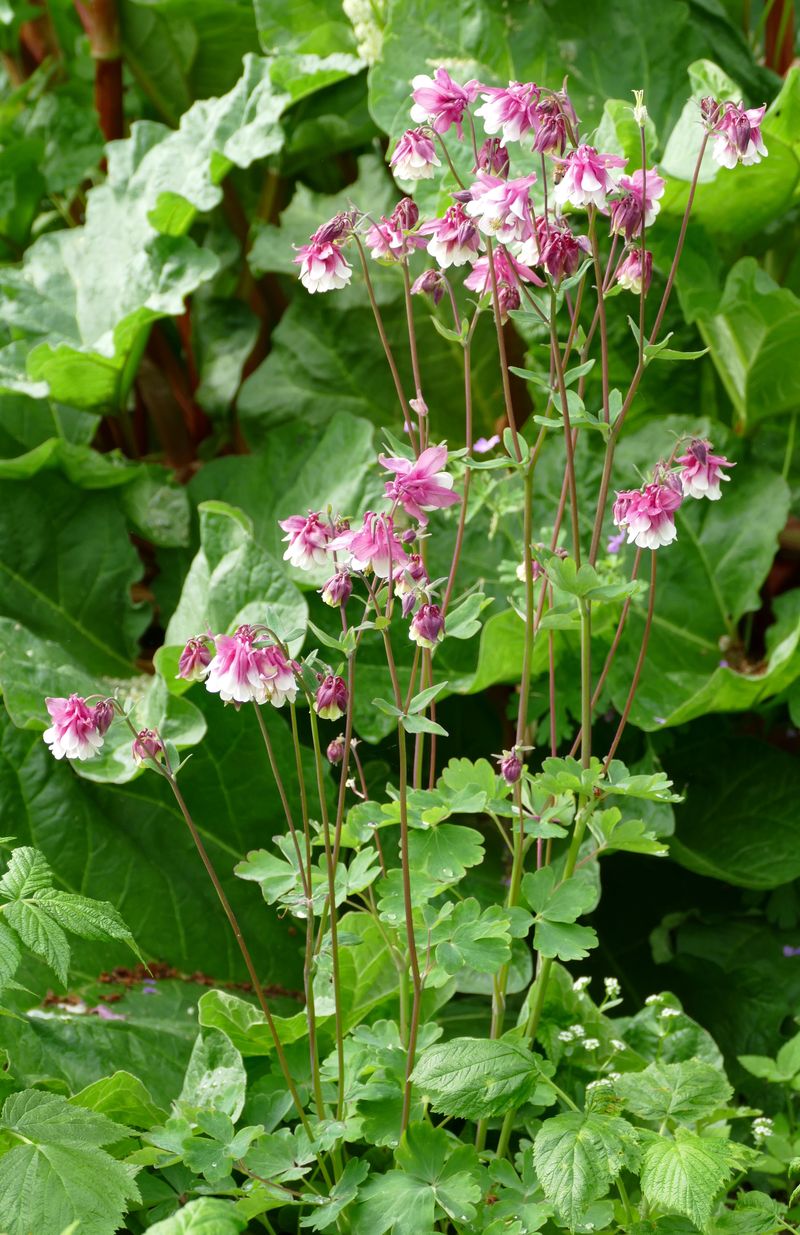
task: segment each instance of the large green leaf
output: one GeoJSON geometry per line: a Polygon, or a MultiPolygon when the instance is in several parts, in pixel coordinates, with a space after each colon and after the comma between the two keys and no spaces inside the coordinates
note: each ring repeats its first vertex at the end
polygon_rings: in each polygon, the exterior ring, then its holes
{"type": "Polygon", "coordinates": [[[185,235],[197,212],[211,210],[221,199],[220,183],[232,166],[247,167],[255,160],[276,152],[283,141],[278,120],[290,96],[273,90],[268,61],[248,55],[241,78],[225,97],[200,101],[184,114],[177,132],[149,121],[135,124],[131,138],[108,146],[108,180],[88,194],[86,225],[43,236],[28,252],[19,271],[5,267],[0,274],[0,299],[5,319],[28,336],[31,346],[27,362],[28,375],[48,383],[53,396],[78,407],[114,410],[124,406],[152,320],[182,312],[184,298],[216,273],[217,258],[185,235]]]}
{"type": "Polygon", "coordinates": [[[785,752],[751,738],[729,735],[707,738],[678,746],[667,759],[670,772],[677,782],[689,784],[685,803],[676,808],[676,836],[670,840],[670,852],[680,863],[693,871],[747,888],[774,888],[800,876],[800,826],[796,806],[800,789],[800,770],[795,759],[785,752]],[[769,844],[764,843],[764,834],[769,835],[769,844]]]}
{"type": "Polygon", "coordinates": [[[236,1235],[244,1229],[248,1221],[236,1212],[233,1202],[211,1197],[201,1197],[190,1201],[173,1215],[156,1223],[148,1228],[152,1235],[236,1235]]]}
{"type": "Polygon", "coordinates": [[[476,1120],[501,1115],[522,1105],[532,1094],[540,1077],[540,1058],[520,1043],[509,1040],[493,1041],[477,1038],[456,1038],[430,1047],[421,1056],[414,1071],[413,1080],[430,1101],[433,1109],[446,1115],[476,1120]]]}
{"type": "Polygon", "coordinates": [[[701,1229],[705,1229],[712,1214],[716,1197],[740,1160],[736,1145],[726,1139],[717,1137],[702,1137],[679,1127],[673,1139],[653,1136],[645,1151],[641,1178],[643,1195],[650,1205],[687,1216],[701,1229]]]}
{"type": "Polygon", "coordinates": [[[536,1172],[545,1194],[555,1204],[559,1217],[572,1228],[582,1220],[589,1205],[606,1194],[623,1167],[635,1169],[638,1158],[638,1145],[634,1129],[623,1118],[595,1113],[568,1112],[545,1120],[534,1141],[534,1163],[536,1172]]]}
{"type": "Polygon", "coordinates": [[[669,1063],[653,1062],[643,1072],[623,1074],[615,1084],[616,1091],[621,1095],[627,1108],[641,1118],[661,1123],[669,1118],[684,1122],[694,1122],[725,1106],[733,1094],[724,1073],[717,1068],[698,1060],[689,1060],[684,1062],[669,1063]]]}

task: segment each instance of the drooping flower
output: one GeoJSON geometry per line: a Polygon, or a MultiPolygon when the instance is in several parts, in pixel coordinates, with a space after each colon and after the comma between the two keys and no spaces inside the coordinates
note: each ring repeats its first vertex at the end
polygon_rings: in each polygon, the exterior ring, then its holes
{"type": "Polygon", "coordinates": [[[476,219],[480,230],[503,244],[525,240],[533,233],[534,226],[530,198],[530,187],[536,180],[535,174],[510,180],[505,180],[481,171],[469,190],[470,198],[465,207],[467,214],[476,219]]]}
{"type": "Polygon", "coordinates": [[[53,724],[43,733],[43,739],[56,759],[70,759],[85,760],[93,758],[103,746],[104,736],[110,722],[106,707],[98,714],[99,705],[91,706],[79,695],[73,694],[68,697],[49,697],[44,701],[53,724]]]}
{"type": "Polygon", "coordinates": [[[549,95],[539,99],[533,115],[534,133],[533,150],[542,154],[562,155],[566,145],[566,121],[563,108],[557,96],[549,95]]]}
{"type": "Polygon", "coordinates": [[[615,182],[608,169],[624,167],[627,160],[619,156],[599,152],[593,147],[582,144],[566,155],[562,176],[554,190],[554,196],[557,203],[562,206],[569,203],[577,207],[595,206],[601,210],[605,208],[607,195],[615,189],[615,182]]]}
{"type": "Polygon", "coordinates": [[[202,635],[188,640],[180,656],[177,677],[191,682],[204,680],[207,674],[212,655],[207,637],[202,635]]]}
{"type": "Polygon", "coordinates": [[[300,265],[300,279],[302,283],[311,294],[341,289],[348,284],[352,276],[352,268],[345,258],[338,243],[318,240],[312,238],[309,244],[300,247],[293,262],[300,265]]]}
{"type": "Polygon", "coordinates": [[[422,273],[413,283],[410,290],[412,295],[427,294],[431,296],[434,305],[438,305],[445,294],[446,286],[445,277],[440,270],[430,268],[422,273]]]}
{"type": "Polygon", "coordinates": [[[387,470],[395,473],[394,479],[385,483],[385,491],[388,498],[402,505],[406,513],[423,525],[428,523],[426,511],[452,506],[460,500],[457,494],[452,492],[453,479],[447,472],[440,470],[447,462],[447,446],[426,448],[415,461],[411,461],[401,457],[387,457],[379,454],[379,462],[387,470]]]}
{"type": "Polygon", "coordinates": [[[350,567],[361,572],[371,568],[377,576],[388,579],[389,575],[407,559],[406,551],[394,530],[391,516],[367,511],[364,516],[361,528],[344,531],[329,543],[332,551],[341,552],[347,556],[350,567]]]}
{"type": "Polygon", "coordinates": [[[164,749],[162,741],[157,731],[150,729],[142,729],[137,735],[132,744],[132,755],[137,764],[149,760],[157,760],[163,753],[164,749]]]}
{"type": "Polygon", "coordinates": [[[339,735],[328,744],[326,751],[326,756],[329,762],[333,765],[341,764],[345,751],[345,743],[343,735],[339,735]]]}
{"type": "Polygon", "coordinates": [[[465,110],[477,96],[480,86],[477,81],[471,80],[462,86],[453,81],[445,69],[441,66],[436,69],[433,79],[428,75],[417,75],[412,80],[412,97],[414,101],[410,114],[416,125],[429,121],[436,132],[442,134],[455,126],[459,140],[463,137],[462,121],[465,110]]]}
{"type": "Polygon", "coordinates": [[[498,137],[489,137],[482,144],[478,151],[476,162],[472,169],[473,176],[479,172],[485,172],[505,179],[508,174],[510,163],[509,155],[504,143],[498,137]]]}
{"type": "Polygon", "coordinates": [[[325,583],[320,591],[323,602],[330,607],[338,607],[347,603],[352,592],[353,584],[349,569],[338,569],[336,573],[325,583]]]}
{"type": "Polygon", "coordinates": [[[424,128],[408,129],[400,138],[390,160],[390,165],[399,180],[414,181],[433,178],[435,169],[442,165],[430,136],[424,128]]]}
{"type": "Polygon", "coordinates": [[[97,703],[94,707],[95,722],[97,730],[101,736],[104,736],[111,724],[115,714],[115,709],[114,702],[110,699],[103,699],[97,703]]]}
{"type": "Polygon", "coordinates": [[[408,256],[417,249],[425,245],[424,237],[418,232],[412,231],[419,219],[419,210],[411,198],[404,198],[397,204],[389,218],[382,216],[380,222],[372,224],[365,234],[365,242],[373,258],[396,261],[408,256]]]}
{"type": "Polygon", "coordinates": [[[618,186],[623,192],[621,197],[610,204],[611,232],[622,235],[629,241],[641,234],[643,216],[645,227],[649,229],[660,211],[660,199],[664,194],[666,182],[658,174],[655,168],[648,169],[645,176],[639,167],[630,177],[624,176],[619,179],[618,186]]]}
{"type": "Polygon", "coordinates": [[[317,714],[323,719],[334,721],[340,719],[347,709],[348,695],[346,683],[343,678],[333,675],[328,675],[321,680],[316,693],[314,703],[314,708],[317,714]]]}
{"type": "Polygon", "coordinates": [[[500,774],[507,784],[511,785],[515,784],[520,780],[523,770],[523,765],[516,748],[509,751],[507,749],[498,759],[500,774]]]}
{"type": "Polygon", "coordinates": [[[674,518],[675,512],[681,504],[683,496],[680,483],[675,475],[667,473],[663,478],[646,485],[643,489],[618,492],[613,511],[613,520],[616,526],[626,531],[628,543],[643,549],[655,549],[676,540],[677,532],[674,518]]]}
{"type": "Polygon", "coordinates": [[[395,571],[393,575],[395,592],[401,596],[425,587],[429,582],[429,577],[421,556],[415,553],[410,555],[406,562],[400,565],[395,571]]]}
{"type": "Polygon", "coordinates": [[[502,142],[504,146],[510,141],[518,141],[534,127],[535,110],[540,98],[540,91],[534,83],[510,82],[506,88],[483,87],[481,91],[482,106],[476,109],[475,115],[482,118],[485,131],[490,134],[502,133],[502,142]]]}
{"type": "Polygon", "coordinates": [[[457,202],[446,211],[445,216],[421,224],[418,234],[431,237],[427,243],[427,250],[443,269],[452,265],[460,266],[475,259],[481,246],[481,242],[477,226],[469,216],[460,202],[457,202]]]}
{"type": "Polygon", "coordinates": [[[640,248],[636,247],[629,250],[615,271],[615,279],[624,289],[640,295],[643,287],[646,292],[649,288],[652,274],[652,253],[646,249],[644,253],[644,266],[642,262],[642,252],[640,248]]]}
{"type": "Polygon", "coordinates": [[[738,164],[751,165],[758,163],[768,155],[761,132],[761,126],[766,108],[766,104],[754,109],[747,109],[730,102],[724,105],[721,116],[715,122],[712,155],[713,159],[723,167],[732,168],[738,164]]]}
{"type": "Polygon", "coordinates": [[[553,279],[559,283],[563,277],[568,277],[575,273],[581,261],[586,254],[591,252],[590,242],[586,236],[575,236],[569,227],[565,224],[560,226],[551,225],[547,234],[542,237],[540,260],[553,279]]]}
{"type": "Polygon", "coordinates": [[[686,453],[676,460],[681,467],[680,478],[684,495],[698,499],[706,498],[715,502],[721,498],[720,481],[730,481],[730,476],[724,474],[722,470],[736,465],[723,456],[712,453],[711,443],[707,440],[693,439],[686,453]]]}
{"type": "Polygon", "coordinates": [[[282,539],[289,544],[283,554],[283,558],[299,569],[304,571],[327,563],[327,546],[333,535],[331,527],[318,512],[309,511],[308,516],[294,515],[284,520],[278,520],[278,525],[288,534],[282,539]]]}
{"type": "MultiPolygon", "coordinates": [[[[493,257],[501,321],[505,321],[508,312],[519,306],[518,280],[544,286],[543,282],[532,270],[507,250],[499,247],[494,250],[493,257]]],[[[465,287],[482,295],[489,294],[492,290],[491,272],[488,256],[478,260],[464,283],[465,287]]]]}
{"type": "Polygon", "coordinates": [[[215,654],[208,667],[206,686],[210,692],[219,694],[222,701],[237,704],[248,702],[265,703],[267,699],[267,686],[265,672],[264,650],[254,645],[259,633],[250,625],[241,625],[232,636],[218,635],[215,639],[215,654]]]}
{"type": "Polygon", "coordinates": [[[445,626],[444,620],[439,605],[424,603],[419,608],[411,621],[409,631],[409,637],[421,647],[431,650],[444,638],[445,626]]]}
{"type": "Polygon", "coordinates": [[[296,697],[297,685],[295,674],[298,667],[294,662],[288,660],[278,645],[269,645],[261,649],[261,670],[267,699],[275,707],[281,707],[286,702],[293,703],[296,697]]]}

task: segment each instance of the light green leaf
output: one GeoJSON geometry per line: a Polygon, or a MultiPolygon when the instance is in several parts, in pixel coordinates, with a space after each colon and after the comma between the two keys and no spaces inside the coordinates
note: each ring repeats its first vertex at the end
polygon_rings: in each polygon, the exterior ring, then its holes
{"type": "Polygon", "coordinates": [[[71,1104],[100,1113],[117,1122],[140,1129],[145,1129],[166,1119],[166,1112],[154,1103],[150,1094],[140,1079],[124,1070],[102,1078],[84,1088],[70,1099],[71,1104]]]}
{"type": "MultiPolygon", "coordinates": [[[[253,1004],[224,990],[214,989],[208,991],[200,998],[198,1006],[199,1022],[202,1027],[221,1030],[230,1040],[234,1047],[245,1057],[268,1055],[274,1052],[274,1041],[263,1013],[253,1004]]],[[[305,1012],[291,1017],[272,1017],[282,1044],[294,1042],[305,1036],[308,1030],[308,1024],[305,1012]]]]}
{"type": "Polygon", "coordinates": [[[247,1227],[247,1220],[236,1211],[234,1202],[212,1197],[201,1197],[190,1201],[173,1215],[156,1223],[147,1229],[154,1235],[237,1235],[247,1227]]]}
{"type": "Polygon", "coordinates": [[[475,1120],[500,1115],[523,1104],[533,1092],[540,1077],[540,1058],[518,1042],[464,1037],[435,1044],[422,1054],[416,1066],[412,1080],[421,1088],[434,1110],[446,1115],[475,1120]]]}
{"type": "Polygon", "coordinates": [[[241,1055],[224,1033],[211,1029],[208,1033],[198,1035],[187,1068],[178,1102],[200,1110],[221,1111],[236,1122],[244,1106],[247,1077],[241,1055]]]}
{"type": "Polygon", "coordinates": [[[596,1113],[569,1112],[547,1119],[537,1134],[534,1143],[534,1166],[546,1197],[554,1202],[559,1218],[573,1229],[580,1224],[589,1205],[607,1194],[613,1181],[623,1168],[635,1170],[638,1163],[638,1145],[634,1128],[622,1118],[596,1113]]]}
{"type": "Polygon", "coordinates": [[[706,1229],[714,1209],[716,1198],[740,1160],[736,1146],[726,1139],[715,1137],[703,1137],[678,1127],[674,1138],[654,1137],[646,1147],[643,1159],[641,1177],[642,1191],[649,1205],[681,1214],[689,1218],[702,1230],[706,1229]]]}
{"type": "Polygon", "coordinates": [[[561,960],[567,962],[583,959],[588,955],[588,951],[598,945],[598,936],[593,928],[544,920],[537,923],[534,934],[534,947],[542,956],[557,957],[561,960]]]}
{"type": "Polygon", "coordinates": [[[623,1074],[615,1084],[615,1089],[619,1093],[628,1109],[641,1118],[659,1122],[670,1119],[686,1122],[694,1122],[708,1116],[728,1102],[733,1092],[723,1072],[708,1064],[695,1059],[683,1062],[669,1063],[654,1062],[643,1071],[623,1074]]]}
{"type": "Polygon", "coordinates": [[[339,1216],[356,1198],[360,1186],[366,1178],[369,1170],[368,1163],[364,1160],[351,1159],[347,1164],[340,1178],[325,1199],[319,1198],[320,1202],[316,1208],[300,1220],[300,1225],[314,1230],[327,1230],[335,1223],[339,1216]]]}

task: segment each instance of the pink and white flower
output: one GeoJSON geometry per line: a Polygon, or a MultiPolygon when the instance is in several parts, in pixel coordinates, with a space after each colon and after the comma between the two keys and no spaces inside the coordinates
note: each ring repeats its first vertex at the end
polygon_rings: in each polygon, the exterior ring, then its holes
{"type": "Polygon", "coordinates": [[[469,190],[471,197],[465,207],[467,214],[478,220],[478,226],[483,233],[493,237],[503,244],[526,240],[533,232],[534,226],[530,198],[530,187],[536,180],[535,174],[510,180],[506,180],[481,172],[469,190]]]}
{"type": "Polygon", "coordinates": [[[423,124],[428,120],[436,132],[442,134],[455,125],[459,140],[464,136],[462,124],[464,111],[477,96],[480,86],[477,81],[471,80],[462,86],[453,81],[445,69],[440,66],[432,78],[428,75],[417,75],[412,80],[412,97],[414,101],[410,114],[415,124],[423,124]]]}
{"type": "Polygon", "coordinates": [[[148,729],[142,729],[137,735],[132,744],[131,751],[134,760],[138,763],[142,763],[148,760],[157,760],[164,752],[164,747],[161,738],[156,730],[148,729]]]}
{"type": "Polygon", "coordinates": [[[293,703],[297,693],[297,683],[295,675],[298,667],[296,663],[287,659],[280,647],[276,645],[269,645],[261,649],[261,668],[267,698],[274,707],[280,707],[286,702],[293,703]]]}
{"type": "Polygon", "coordinates": [[[677,536],[674,516],[683,499],[680,483],[675,475],[667,473],[662,481],[655,481],[646,485],[643,489],[618,492],[613,509],[613,520],[616,526],[626,531],[628,543],[643,549],[654,549],[673,542],[677,536]]]}
{"type": "Polygon", "coordinates": [[[712,158],[723,167],[732,168],[739,163],[746,165],[756,164],[769,155],[761,133],[761,126],[767,105],[752,109],[747,109],[730,102],[725,104],[720,118],[715,122],[712,158]]]}
{"type": "Polygon", "coordinates": [[[541,239],[541,252],[540,259],[546,270],[556,282],[575,273],[583,257],[591,252],[590,242],[586,236],[575,236],[567,225],[558,226],[551,225],[548,232],[541,239]]]}
{"type": "Polygon", "coordinates": [[[209,665],[212,659],[212,654],[208,645],[210,640],[205,636],[201,635],[188,640],[180,656],[177,677],[190,682],[203,681],[207,675],[209,665]]]}
{"type": "Polygon", "coordinates": [[[419,233],[411,230],[416,226],[419,216],[418,208],[411,198],[403,198],[395,207],[388,219],[383,215],[379,223],[374,223],[366,232],[365,241],[373,259],[399,260],[410,255],[416,249],[425,245],[425,240],[419,233]]]}
{"type": "Polygon", "coordinates": [[[425,649],[432,650],[443,640],[445,632],[445,624],[439,605],[425,603],[420,606],[410,623],[409,634],[410,639],[425,649]]]}
{"type": "Polygon", "coordinates": [[[455,505],[460,499],[453,491],[453,477],[441,469],[447,462],[447,447],[443,445],[425,449],[416,460],[410,461],[404,458],[379,455],[379,462],[387,470],[395,473],[395,479],[386,482],[385,491],[389,499],[402,505],[406,513],[423,525],[428,523],[426,511],[455,505]]]}
{"type": "Polygon", "coordinates": [[[350,572],[346,569],[338,569],[336,573],[325,583],[320,592],[323,602],[330,607],[339,607],[347,603],[352,593],[353,584],[350,572]]]}
{"type": "MultiPolygon", "coordinates": [[[[494,250],[493,255],[495,274],[499,290],[503,288],[516,290],[518,280],[544,286],[543,282],[530,267],[526,265],[507,250],[499,247],[494,250]]],[[[465,287],[482,295],[492,292],[491,272],[488,257],[482,257],[475,264],[472,270],[464,282],[465,287]]]]}
{"type": "Polygon", "coordinates": [[[511,82],[506,88],[483,87],[481,91],[483,105],[476,110],[475,114],[483,119],[484,129],[489,134],[502,133],[502,144],[506,145],[508,141],[518,141],[534,127],[535,110],[540,98],[540,91],[534,83],[511,82]]]}
{"type": "Polygon", "coordinates": [[[652,253],[646,249],[644,253],[644,265],[642,259],[642,250],[637,247],[629,250],[615,271],[616,282],[624,289],[641,296],[643,285],[645,292],[649,289],[652,273],[652,253]]]}
{"type": "Polygon", "coordinates": [[[460,266],[475,259],[482,244],[477,227],[460,202],[456,202],[452,207],[448,208],[444,216],[422,224],[418,233],[430,237],[427,243],[427,250],[443,269],[452,266],[460,266]]]}
{"type": "Polygon", "coordinates": [[[676,460],[681,467],[680,478],[684,495],[697,499],[706,498],[715,502],[721,498],[720,481],[730,481],[730,476],[724,474],[722,470],[736,465],[723,456],[712,453],[711,442],[701,439],[693,439],[686,453],[676,460]]]}
{"type": "Polygon", "coordinates": [[[321,680],[316,693],[314,703],[314,710],[323,719],[334,721],[338,720],[347,711],[348,695],[346,683],[340,676],[328,675],[321,680]]]}
{"type": "Polygon", "coordinates": [[[643,215],[645,227],[649,229],[660,211],[660,199],[665,193],[665,181],[658,174],[655,168],[648,169],[645,176],[640,168],[635,170],[631,177],[624,176],[619,179],[617,187],[623,190],[622,197],[610,203],[611,232],[622,235],[629,241],[641,234],[643,215]]]}
{"type": "Polygon", "coordinates": [[[410,181],[414,181],[433,178],[435,168],[442,166],[438,157],[432,140],[424,128],[408,129],[400,138],[390,160],[390,165],[398,179],[410,181]]]}
{"type": "Polygon", "coordinates": [[[617,155],[600,153],[593,147],[581,144],[565,157],[562,177],[554,190],[555,201],[563,208],[568,202],[577,207],[594,206],[601,210],[605,208],[607,195],[615,189],[616,185],[609,169],[625,167],[627,160],[617,155]]]}
{"type": "Polygon", "coordinates": [[[394,573],[394,584],[396,594],[402,596],[412,593],[428,585],[430,579],[420,554],[411,554],[407,561],[399,566],[394,573]]]}
{"type": "Polygon", "coordinates": [[[293,667],[278,647],[270,646],[265,648],[255,646],[260,633],[250,625],[241,625],[232,636],[220,635],[215,637],[216,653],[209,666],[206,687],[211,693],[218,693],[223,701],[237,705],[247,702],[264,703],[270,701],[279,706],[288,698],[293,701],[296,691],[293,667]]]}
{"type": "Polygon", "coordinates": [[[283,559],[289,561],[296,569],[309,570],[316,566],[326,565],[327,559],[327,546],[333,535],[331,527],[318,512],[309,511],[308,516],[296,515],[278,521],[279,526],[288,534],[282,539],[289,544],[283,554],[283,559]]]}
{"type": "Polygon", "coordinates": [[[337,242],[322,241],[312,238],[309,244],[300,247],[293,262],[300,265],[300,281],[311,294],[341,289],[348,284],[352,276],[352,268],[345,258],[337,242]]]}
{"type": "Polygon", "coordinates": [[[440,270],[432,268],[423,272],[413,283],[410,290],[412,295],[427,294],[431,296],[434,305],[438,305],[445,294],[446,286],[446,279],[440,270]]]}
{"type": "Polygon", "coordinates": [[[56,759],[70,759],[85,760],[93,758],[103,746],[104,736],[111,719],[107,707],[100,711],[102,705],[92,706],[76,693],[67,697],[50,697],[45,700],[46,707],[53,723],[43,734],[43,739],[56,759]]]}
{"type": "Polygon", "coordinates": [[[566,145],[566,120],[563,106],[558,96],[548,95],[539,101],[535,109],[533,118],[535,133],[532,149],[538,153],[562,155],[566,145]]]}
{"type": "Polygon", "coordinates": [[[407,553],[394,530],[392,516],[367,511],[364,517],[362,527],[354,530],[348,529],[329,543],[331,551],[342,552],[347,558],[351,568],[360,571],[372,569],[377,576],[387,579],[396,568],[407,561],[407,553]]]}
{"type": "Polygon", "coordinates": [[[503,142],[498,137],[490,137],[485,140],[478,151],[476,162],[472,169],[473,174],[483,171],[502,178],[507,178],[510,164],[509,154],[503,142]]]}

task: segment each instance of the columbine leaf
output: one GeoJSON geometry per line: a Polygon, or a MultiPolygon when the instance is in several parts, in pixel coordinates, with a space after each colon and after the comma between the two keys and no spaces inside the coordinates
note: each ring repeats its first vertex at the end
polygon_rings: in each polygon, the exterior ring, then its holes
{"type": "Polygon", "coordinates": [[[678,1127],[674,1140],[655,1136],[645,1150],[641,1176],[642,1192],[649,1205],[681,1214],[689,1218],[702,1230],[706,1228],[714,1208],[716,1197],[733,1172],[740,1159],[737,1147],[728,1140],[716,1137],[703,1137],[678,1127]]]}
{"type": "Polygon", "coordinates": [[[614,1085],[628,1109],[641,1118],[661,1122],[668,1118],[691,1122],[701,1119],[727,1103],[733,1093],[722,1070],[696,1059],[683,1062],[669,1063],[654,1062],[641,1072],[623,1074],[614,1085]]]}
{"type": "Polygon", "coordinates": [[[508,913],[498,906],[490,906],[482,911],[477,900],[469,898],[459,904],[450,901],[438,915],[430,931],[430,943],[436,950],[436,960],[448,974],[456,974],[464,968],[470,968],[482,973],[494,973],[511,958],[511,937],[508,913]]]}
{"type": "Polygon", "coordinates": [[[412,1078],[429,1099],[434,1110],[447,1115],[477,1120],[484,1117],[501,1115],[525,1102],[533,1091],[540,1077],[540,1058],[519,1043],[509,1040],[496,1041],[476,1038],[457,1038],[430,1047],[419,1059],[412,1078]]]}
{"type": "Polygon", "coordinates": [[[565,962],[583,959],[588,955],[588,950],[597,946],[598,938],[594,928],[556,922],[542,921],[536,925],[534,936],[534,947],[542,956],[555,957],[565,962]]]}
{"type": "Polygon", "coordinates": [[[334,1224],[344,1209],[355,1200],[360,1186],[365,1180],[369,1170],[368,1163],[364,1160],[350,1159],[342,1175],[325,1199],[316,1196],[310,1197],[320,1206],[300,1220],[300,1225],[314,1230],[326,1230],[334,1224]]]}
{"type": "Polygon", "coordinates": [[[638,1161],[638,1146],[635,1129],[624,1119],[592,1112],[588,1114],[577,1112],[559,1115],[545,1121],[534,1141],[534,1160],[535,1170],[547,1198],[555,1204],[559,1217],[572,1228],[579,1224],[590,1204],[605,1195],[622,1168],[635,1169],[638,1161]]]}

